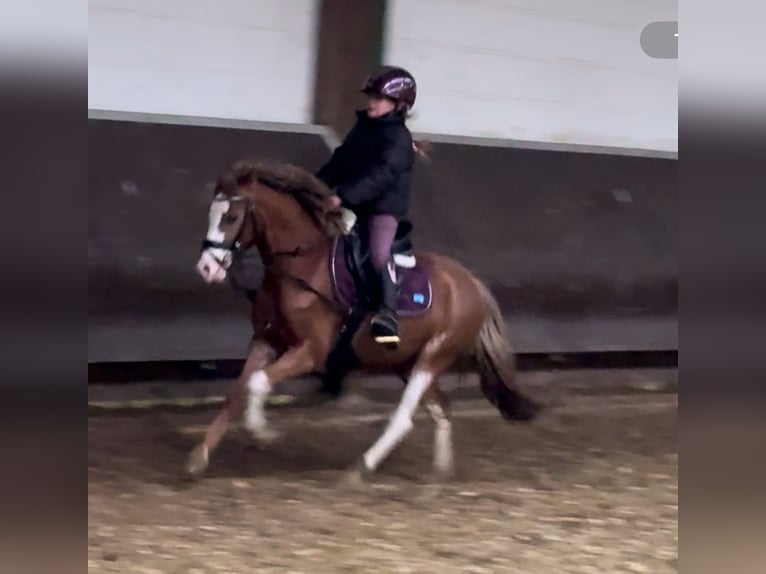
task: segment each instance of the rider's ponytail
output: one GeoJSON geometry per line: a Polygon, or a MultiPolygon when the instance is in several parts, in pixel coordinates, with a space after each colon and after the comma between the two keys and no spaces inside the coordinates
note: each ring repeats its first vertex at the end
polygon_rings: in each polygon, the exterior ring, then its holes
{"type": "MultiPolygon", "coordinates": [[[[417,157],[428,163],[431,161],[430,152],[432,148],[432,143],[427,140],[413,140],[413,149],[415,152],[417,157]]],[[[411,112],[410,107],[402,102],[399,102],[396,111],[404,117],[405,121],[409,120],[415,115],[411,112]]]]}
{"type": "Polygon", "coordinates": [[[413,140],[413,149],[418,157],[428,163],[431,161],[430,152],[432,148],[432,143],[427,140],[413,140]]]}

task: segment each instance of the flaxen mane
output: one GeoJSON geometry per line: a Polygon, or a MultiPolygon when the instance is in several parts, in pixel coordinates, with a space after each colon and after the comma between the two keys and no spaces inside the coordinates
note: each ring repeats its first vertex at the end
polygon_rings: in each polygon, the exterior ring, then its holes
{"type": "Polygon", "coordinates": [[[291,195],[308,215],[323,229],[329,234],[334,235],[338,230],[337,220],[339,213],[328,208],[327,199],[334,193],[323,182],[301,167],[287,163],[259,160],[242,160],[235,163],[228,172],[217,181],[216,192],[235,193],[238,187],[248,185],[254,180],[277,191],[291,195]]]}

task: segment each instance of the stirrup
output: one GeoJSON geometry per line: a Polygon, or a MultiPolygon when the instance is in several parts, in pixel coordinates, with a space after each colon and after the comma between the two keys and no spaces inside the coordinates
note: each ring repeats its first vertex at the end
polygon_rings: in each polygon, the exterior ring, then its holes
{"type": "Polygon", "coordinates": [[[373,338],[378,344],[390,345],[399,343],[401,339],[398,333],[398,326],[395,317],[388,315],[379,315],[374,316],[372,320],[371,329],[373,338]]]}

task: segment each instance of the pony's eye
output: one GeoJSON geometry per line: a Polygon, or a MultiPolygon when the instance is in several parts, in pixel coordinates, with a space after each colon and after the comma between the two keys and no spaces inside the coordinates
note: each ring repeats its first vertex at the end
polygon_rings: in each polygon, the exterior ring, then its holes
{"type": "Polygon", "coordinates": [[[222,219],[222,223],[229,225],[235,223],[237,220],[237,216],[233,214],[225,214],[222,219]]]}

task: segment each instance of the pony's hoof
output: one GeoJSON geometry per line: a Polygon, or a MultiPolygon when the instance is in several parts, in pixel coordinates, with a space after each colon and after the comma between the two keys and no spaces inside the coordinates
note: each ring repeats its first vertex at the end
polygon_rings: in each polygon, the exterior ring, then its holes
{"type": "Polygon", "coordinates": [[[374,402],[358,393],[350,391],[343,395],[342,395],[337,399],[335,404],[336,408],[344,410],[355,411],[368,409],[374,402]]]}
{"type": "Polygon", "coordinates": [[[282,434],[278,431],[270,427],[263,427],[258,429],[254,429],[251,431],[253,436],[255,440],[264,445],[271,444],[277,441],[281,438],[282,434]]]}
{"type": "Polygon", "coordinates": [[[443,485],[452,483],[456,481],[456,473],[454,468],[435,468],[432,472],[430,481],[434,484],[443,485]]]}
{"type": "Polygon", "coordinates": [[[200,444],[190,453],[187,461],[186,470],[189,476],[195,479],[201,477],[207,468],[209,463],[209,450],[205,444],[200,444]]]}
{"type": "Polygon", "coordinates": [[[453,490],[445,482],[431,481],[422,485],[420,491],[416,497],[417,500],[424,503],[432,503],[449,495],[453,490]]]}
{"type": "Polygon", "coordinates": [[[345,486],[358,489],[366,485],[367,479],[371,474],[371,470],[367,466],[363,458],[351,468],[345,472],[341,480],[341,484],[345,486]]]}
{"type": "Polygon", "coordinates": [[[344,486],[354,488],[360,488],[365,485],[365,480],[361,473],[357,469],[353,469],[346,472],[341,480],[341,484],[344,486]]]}

